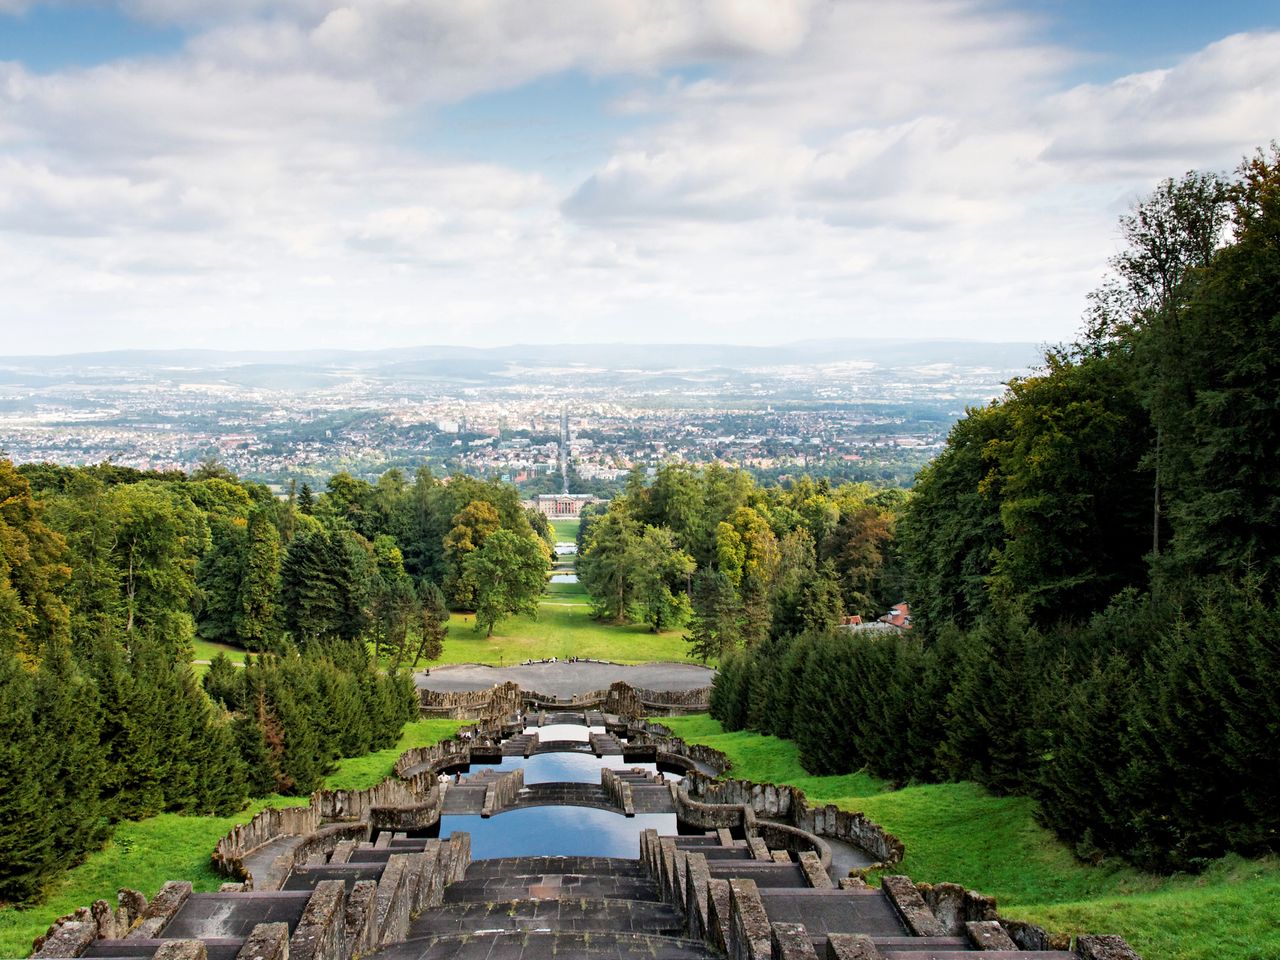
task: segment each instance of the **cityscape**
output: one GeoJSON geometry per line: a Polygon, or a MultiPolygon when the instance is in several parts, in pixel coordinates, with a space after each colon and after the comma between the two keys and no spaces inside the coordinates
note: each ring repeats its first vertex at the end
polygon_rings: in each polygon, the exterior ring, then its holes
{"type": "Polygon", "coordinates": [[[846,341],[784,349],[670,347],[666,363],[661,348],[509,348],[446,363],[443,348],[376,354],[287,355],[125,354],[0,359],[0,443],[15,461],[83,465],[107,461],[139,469],[189,471],[212,458],[240,476],[284,489],[290,482],[319,484],[341,470],[368,480],[392,468],[497,477],[531,493],[560,490],[560,416],[567,413],[570,491],[608,496],[635,466],[650,469],[668,461],[739,466],[770,479],[806,473],[902,486],[941,448],[950,427],[966,410],[998,397],[1008,379],[1029,373],[1038,358],[1035,344],[846,341]]]}

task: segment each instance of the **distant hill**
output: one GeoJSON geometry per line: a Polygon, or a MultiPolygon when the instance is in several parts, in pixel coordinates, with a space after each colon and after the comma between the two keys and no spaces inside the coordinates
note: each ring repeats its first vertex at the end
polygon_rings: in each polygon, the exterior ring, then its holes
{"type": "Polygon", "coordinates": [[[518,344],[487,348],[439,345],[376,350],[221,351],[213,350],[137,350],[55,355],[0,357],[5,381],[36,385],[92,373],[116,375],[133,371],[176,378],[205,379],[194,374],[216,371],[232,382],[255,384],[274,378],[318,384],[333,374],[348,373],[415,379],[485,379],[513,366],[551,367],[580,366],[599,369],[656,372],[676,370],[728,370],[859,361],[890,368],[948,364],[1005,371],[1024,369],[1038,364],[1043,349],[1038,344],[945,339],[925,340],[850,338],[800,341],[772,346],[717,344],[518,344]]]}

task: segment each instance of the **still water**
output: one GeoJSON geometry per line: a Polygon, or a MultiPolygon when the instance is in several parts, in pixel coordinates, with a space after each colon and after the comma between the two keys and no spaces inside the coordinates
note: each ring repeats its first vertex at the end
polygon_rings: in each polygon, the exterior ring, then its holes
{"type": "Polygon", "coordinates": [[[443,816],[440,822],[440,837],[445,838],[455,831],[471,833],[472,859],[484,859],[518,856],[590,856],[635,858],[639,856],[639,836],[644,829],[655,828],[662,835],[677,834],[676,814],[638,814],[630,819],[619,813],[584,807],[552,806],[511,810],[488,819],[473,815],[443,816]]]}
{"type": "MultiPolygon", "coordinates": [[[[655,763],[625,763],[617,756],[598,758],[591,754],[569,753],[546,753],[528,757],[504,757],[499,763],[473,763],[468,770],[472,773],[481,770],[509,771],[523,767],[525,785],[558,782],[587,783],[601,783],[600,771],[604,768],[621,769],[642,769],[652,773],[658,771],[655,763]]],[[[675,774],[664,774],[665,779],[679,779],[675,774]]]]}

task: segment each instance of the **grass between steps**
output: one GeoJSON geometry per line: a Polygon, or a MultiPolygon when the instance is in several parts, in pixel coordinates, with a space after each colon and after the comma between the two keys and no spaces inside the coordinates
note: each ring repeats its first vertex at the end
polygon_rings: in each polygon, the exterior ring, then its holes
{"type": "MultiPolygon", "coordinates": [[[[23,910],[8,907],[0,910],[0,959],[27,957],[33,941],[57,918],[100,898],[114,904],[116,891],[123,885],[138,889],[151,898],[167,879],[191,880],[196,891],[213,891],[227,879],[214,871],[209,858],[218,840],[237,824],[245,822],[267,807],[305,805],[309,798],[273,796],[252,801],[247,808],[229,817],[164,814],[145,820],[119,823],[110,842],[68,873],[43,904],[23,910]]],[[[462,723],[455,720],[415,720],[407,724],[396,747],[340,761],[324,785],[330,788],[364,789],[389,776],[400,753],[412,747],[430,745],[453,734],[462,723]]]]}
{"type": "Polygon", "coordinates": [[[832,803],[851,811],[860,811],[904,840],[907,856],[896,870],[924,882],[954,881],[997,897],[1003,915],[1037,922],[1056,932],[1121,933],[1146,960],[1277,960],[1280,951],[1280,858],[1225,858],[1200,875],[1164,877],[1144,873],[1115,860],[1086,866],[1036,820],[1036,804],[1027,798],[994,796],[978,785],[968,782],[913,786],[890,792],[884,783],[862,772],[835,777],[812,776],[802,768],[793,742],[743,732],[725,733],[716,720],[701,715],[661,720],[688,742],[703,743],[725,752],[734,764],[732,776],[799,786],[813,802],[832,803]]]}

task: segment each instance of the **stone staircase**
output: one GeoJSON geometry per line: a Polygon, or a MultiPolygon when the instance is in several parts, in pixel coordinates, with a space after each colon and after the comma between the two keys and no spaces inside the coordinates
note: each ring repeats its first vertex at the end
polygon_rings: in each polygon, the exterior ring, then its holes
{"type": "Polygon", "coordinates": [[[639,861],[596,857],[522,857],[473,862],[463,879],[447,888],[443,904],[420,915],[410,926],[406,941],[378,954],[380,960],[414,960],[502,958],[537,960],[554,957],[682,960],[717,956],[706,944],[687,938],[683,916],[660,898],[658,887],[639,861]]]}
{"type": "Polygon", "coordinates": [[[766,847],[759,839],[736,840],[724,830],[697,836],[663,837],[648,829],[641,838],[641,860],[659,888],[662,899],[684,918],[686,935],[735,960],[950,960],[1061,960],[1131,958],[1130,951],[1109,953],[1113,938],[1088,938],[1075,952],[1020,949],[996,918],[994,903],[985,897],[950,903],[936,915],[915,885],[905,877],[886,877],[880,889],[851,878],[834,887],[814,853],[805,852],[796,857],[766,847]]]}

